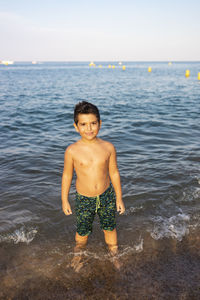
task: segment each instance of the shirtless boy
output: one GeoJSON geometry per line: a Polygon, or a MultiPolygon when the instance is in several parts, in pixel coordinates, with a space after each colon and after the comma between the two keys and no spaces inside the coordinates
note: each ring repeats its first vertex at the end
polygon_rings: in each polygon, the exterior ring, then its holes
{"type": "MultiPolygon", "coordinates": [[[[90,103],[84,101],[77,104],[74,111],[74,127],[81,137],[78,141],[70,145],[66,150],[64,160],[64,167],[62,179],[62,207],[65,214],[68,215],[72,214],[71,206],[68,200],[68,196],[73,175],[73,169],[76,173],[76,191],[75,207],[77,223],[77,231],[75,237],[76,243],[75,254],[72,265],[76,271],[81,267],[81,257],[76,255],[82,249],[86,246],[89,234],[92,232],[92,225],[96,212],[100,220],[101,229],[103,229],[105,241],[112,256],[115,257],[118,251],[117,240],[117,236],[115,214],[116,208],[120,215],[126,210],[122,199],[122,195],[119,171],[117,167],[116,151],[112,144],[97,137],[101,124],[100,115],[97,107],[90,103]]],[[[114,266],[119,267],[118,262],[114,266]]]]}

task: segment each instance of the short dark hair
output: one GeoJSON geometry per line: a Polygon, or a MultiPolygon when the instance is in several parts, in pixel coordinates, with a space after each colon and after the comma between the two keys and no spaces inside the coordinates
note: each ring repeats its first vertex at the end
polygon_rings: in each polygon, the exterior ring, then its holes
{"type": "Polygon", "coordinates": [[[94,114],[97,118],[97,119],[100,124],[100,114],[98,108],[94,104],[84,101],[77,103],[74,109],[74,121],[77,126],[78,122],[78,115],[81,114],[94,114]]]}

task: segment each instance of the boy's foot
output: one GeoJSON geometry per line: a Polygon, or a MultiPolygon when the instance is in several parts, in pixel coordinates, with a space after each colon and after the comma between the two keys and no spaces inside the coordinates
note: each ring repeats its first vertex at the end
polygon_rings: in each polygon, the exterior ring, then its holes
{"type": "Polygon", "coordinates": [[[111,260],[116,270],[120,270],[120,269],[122,265],[119,259],[118,252],[118,246],[110,246],[109,249],[110,254],[111,258],[111,260]]]}
{"type": "Polygon", "coordinates": [[[79,242],[79,243],[77,242],[75,247],[74,250],[74,256],[71,262],[71,266],[74,270],[74,271],[78,273],[80,271],[84,264],[82,260],[83,255],[83,251],[85,248],[85,244],[86,246],[87,239],[86,242],[83,243],[79,242]]]}
{"type": "Polygon", "coordinates": [[[117,256],[113,256],[112,255],[111,260],[113,264],[115,269],[118,271],[121,269],[122,265],[118,257],[117,256]]]}
{"type": "Polygon", "coordinates": [[[78,273],[81,269],[83,266],[83,262],[81,262],[82,258],[81,256],[74,255],[73,260],[72,258],[71,266],[74,270],[74,271],[78,273]]]}

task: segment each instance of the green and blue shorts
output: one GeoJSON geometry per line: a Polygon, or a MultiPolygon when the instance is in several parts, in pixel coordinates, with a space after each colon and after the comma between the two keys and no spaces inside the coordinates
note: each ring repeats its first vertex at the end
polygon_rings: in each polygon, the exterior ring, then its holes
{"type": "Polygon", "coordinates": [[[111,184],[105,192],[98,196],[92,197],[83,196],[76,192],[75,204],[75,208],[77,223],[77,231],[80,236],[84,236],[89,235],[92,231],[92,226],[96,213],[98,214],[100,221],[100,225],[102,230],[107,230],[112,231],[116,226],[115,214],[116,212],[116,200],[114,190],[111,184]]]}

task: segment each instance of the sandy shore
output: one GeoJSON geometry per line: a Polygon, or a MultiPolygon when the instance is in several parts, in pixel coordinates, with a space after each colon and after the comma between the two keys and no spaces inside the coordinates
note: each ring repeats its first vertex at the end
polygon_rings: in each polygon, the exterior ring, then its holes
{"type": "Polygon", "coordinates": [[[4,300],[27,299],[31,300],[62,299],[135,299],[199,299],[200,295],[200,242],[199,233],[196,231],[184,238],[181,242],[171,239],[153,240],[149,234],[145,236],[143,247],[121,249],[119,257],[123,265],[119,273],[115,269],[107,254],[106,249],[101,255],[97,255],[92,244],[85,253],[84,258],[85,264],[78,274],[70,267],[70,262],[73,256],[72,247],[66,249],[66,245],[48,244],[40,245],[36,242],[28,245],[19,245],[3,244],[0,251],[1,282],[0,299],[4,300]]]}

